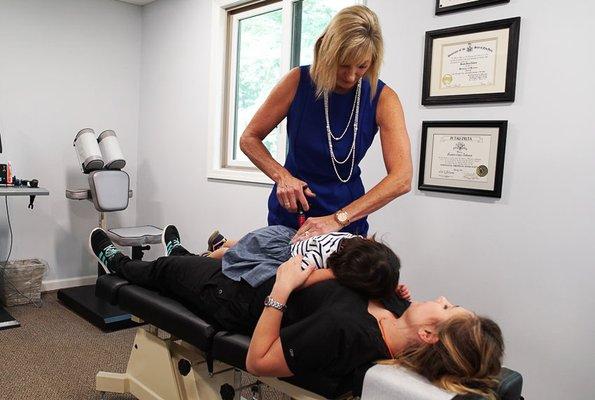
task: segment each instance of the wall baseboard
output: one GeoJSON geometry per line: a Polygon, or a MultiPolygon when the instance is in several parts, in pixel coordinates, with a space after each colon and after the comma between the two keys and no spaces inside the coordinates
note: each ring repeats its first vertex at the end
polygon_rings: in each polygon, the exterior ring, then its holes
{"type": "Polygon", "coordinates": [[[44,281],[42,282],[41,291],[44,292],[62,289],[79,286],[95,284],[97,279],[97,275],[92,275],[90,276],[86,276],[74,278],[63,279],[44,281]]]}

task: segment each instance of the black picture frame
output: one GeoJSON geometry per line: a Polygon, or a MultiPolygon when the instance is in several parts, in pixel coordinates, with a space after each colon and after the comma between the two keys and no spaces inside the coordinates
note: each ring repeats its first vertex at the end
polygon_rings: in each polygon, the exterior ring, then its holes
{"type": "MultiPolygon", "coordinates": [[[[439,105],[479,103],[502,102],[513,102],[515,98],[520,29],[521,17],[516,17],[507,19],[498,20],[425,32],[424,68],[423,72],[422,105],[428,106],[439,105]],[[481,93],[480,89],[475,93],[441,95],[431,94],[432,77],[434,43],[435,39],[452,38],[455,44],[457,36],[486,32],[498,31],[498,30],[508,29],[508,40],[506,64],[504,81],[504,90],[500,92],[488,93],[481,93]]],[[[499,47],[498,51],[502,51],[499,47]]]]}
{"type": "Polygon", "coordinates": [[[470,9],[484,7],[491,5],[506,3],[510,3],[510,0],[474,0],[467,3],[460,4],[449,6],[444,7],[440,7],[440,0],[436,0],[435,15],[440,15],[470,9]]]}
{"type": "MultiPolygon", "coordinates": [[[[418,190],[497,198],[501,198],[508,120],[483,120],[481,121],[423,121],[421,143],[418,183],[418,190]],[[495,150],[495,159],[490,159],[487,166],[482,165],[475,167],[478,172],[482,166],[487,174],[488,184],[452,179],[431,178],[431,172],[426,172],[426,165],[431,166],[428,162],[428,157],[432,157],[429,162],[434,161],[433,149],[434,139],[432,132],[428,132],[433,128],[460,128],[469,131],[478,128],[497,129],[497,142],[495,150]],[[428,155],[428,144],[432,145],[432,153],[428,155]]],[[[462,136],[481,135],[477,133],[462,132],[462,136]]]]}

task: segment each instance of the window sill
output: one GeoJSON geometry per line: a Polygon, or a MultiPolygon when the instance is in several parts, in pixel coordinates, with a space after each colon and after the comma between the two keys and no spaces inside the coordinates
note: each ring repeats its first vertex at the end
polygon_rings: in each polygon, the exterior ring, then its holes
{"type": "Polygon", "coordinates": [[[270,178],[260,171],[256,169],[247,169],[225,168],[221,168],[208,171],[207,176],[207,180],[219,180],[232,182],[251,183],[269,186],[273,186],[274,182],[270,178]]]}

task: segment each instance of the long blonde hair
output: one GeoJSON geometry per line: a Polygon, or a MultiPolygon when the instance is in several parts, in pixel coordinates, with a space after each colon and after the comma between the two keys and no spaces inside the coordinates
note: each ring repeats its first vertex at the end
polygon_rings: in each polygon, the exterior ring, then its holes
{"type": "Polygon", "coordinates": [[[371,56],[371,64],[366,73],[371,85],[371,99],[375,97],[377,86],[379,70],[383,59],[384,49],[382,35],[377,16],[371,9],[362,5],[355,5],[341,10],[335,15],[316,42],[314,52],[314,58],[310,70],[310,75],[316,86],[316,92],[317,98],[335,89],[337,69],[340,65],[346,63],[360,63],[365,61],[367,57],[371,56]]]}
{"type": "Polygon", "coordinates": [[[402,365],[418,373],[445,390],[460,394],[474,394],[486,397],[491,400],[498,400],[493,390],[498,384],[497,377],[501,369],[504,347],[503,337],[499,326],[492,320],[488,318],[470,314],[452,318],[439,325],[437,329],[439,339],[436,343],[412,346],[394,359],[382,363],[402,365]]]}

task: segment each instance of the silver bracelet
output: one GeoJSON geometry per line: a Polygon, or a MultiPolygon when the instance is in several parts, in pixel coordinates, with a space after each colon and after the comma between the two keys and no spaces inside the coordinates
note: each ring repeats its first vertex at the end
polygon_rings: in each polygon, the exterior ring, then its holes
{"type": "Polygon", "coordinates": [[[275,300],[270,296],[267,296],[264,302],[264,306],[273,308],[283,312],[287,309],[287,306],[275,300]]]}

